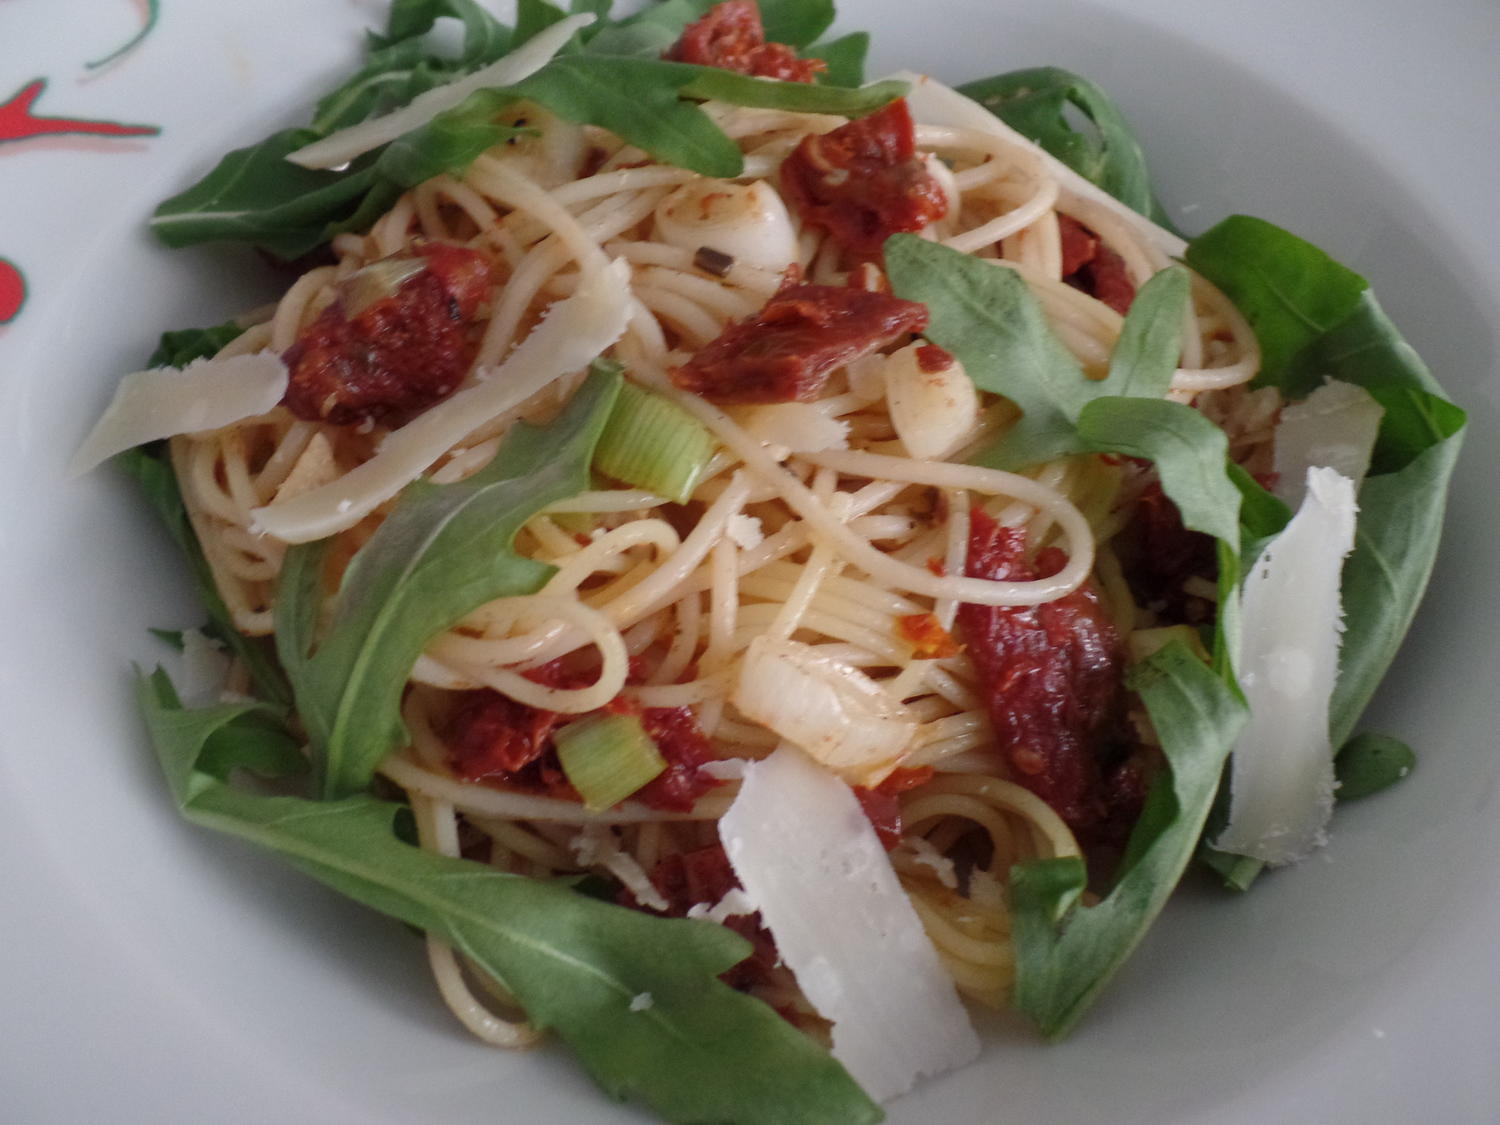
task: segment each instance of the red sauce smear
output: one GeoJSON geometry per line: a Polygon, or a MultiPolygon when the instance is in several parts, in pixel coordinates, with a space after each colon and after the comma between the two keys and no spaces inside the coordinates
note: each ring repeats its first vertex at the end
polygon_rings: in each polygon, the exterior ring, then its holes
{"type": "Polygon", "coordinates": [[[842,247],[861,258],[878,258],[886,238],[895,233],[917,231],[948,213],[947,195],[916,153],[913,121],[904,99],[898,99],[875,113],[852,121],[826,134],[806,136],[782,165],[780,179],[783,195],[808,224],[822,228],[842,247]]]}
{"type": "Polygon", "coordinates": [[[929,317],[924,305],[861,289],[804,284],[787,287],[773,296],[756,316],[733,324],[671,374],[675,384],[718,403],[773,403],[816,400],[833,371],[908,334],[925,329],[929,317]]]}
{"type": "Polygon", "coordinates": [[[476,251],[441,243],[429,243],[414,252],[427,266],[391,293],[348,315],[348,288],[304,330],[284,356],[291,373],[284,403],[299,418],[339,425],[403,419],[443,399],[456,389],[472,362],[477,343],[472,325],[479,306],[490,292],[492,280],[488,261],[476,251]]]}
{"type": "Polygon", "coordinates": [[[760,10],[755,0],[727,0],[712,7],[702,18],[686,27],[679,39],[664,55],[666,59],[729,70],[744,74],[795,82],[811,83],[817,74],[826,70],[826,63],[818,59],[799,59],[794,48],[785,44],[766,41],[760,10]]]}
{"type": "MultiPolygon", "coordinates": [[[[1122,676],[1124,657],[1121,641],[1094,588],[1087,584],[1060,599],[1032,607],[989,607],[965,603],[958,609],[958,620],[985,697],[1000,749],[1018,781],[1048,803],[1078,833],[1093,837],[1116,815],[1104,762],[1118,752],[1124,703],[1122,676]]],[[[967,571],[969,577],[1026,582],[1056,572],[1066,560],[1056,548],[1041,551],[1034,564],[1026,561],[1024,533],[1000,526],[980,508],[972,512],[967,571]]]]}
{"type": "Polygon", "coordinates": [[[1124,316],[1136,295],[1122,256],[1104,245],[1097,234],[1070,216],[1058,215],[1062,249],[1062,275],[1066,283],[1094,297],[1124,316]]]}

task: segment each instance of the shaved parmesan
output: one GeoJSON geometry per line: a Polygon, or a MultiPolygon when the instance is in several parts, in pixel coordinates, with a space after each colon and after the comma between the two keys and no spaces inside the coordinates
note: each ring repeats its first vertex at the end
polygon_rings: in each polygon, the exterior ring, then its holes
{"type": "Polygon", "coordinates": [[[374,457],[332,482],[252,511],[255,529],[291,543],[314,541],[353,526],[420,474],[473,431],[527,399],[560,376],[581,369],[596,358],[624,332],[629,312],[629,267],[621,260],[601,270],[588,270],[573,295],[554,305],[510,357],[484,378],[428,410],[387,437],[374,457]]]}
{"type": "Polygon", "coordinates": [[[120,382],[113,399],[74,455],[67,468],[68,476],[78,477],[110,457],[141,444],[180,434],[215,430],[264,413],[278,405],[286,390],[289,372],[280,357],[267,351],[258,354],[196,360],[184,368],[155,368],[128,374],[120,382]]]}
{"type": "Polygon", "coordinates": [[[1186,242],[1127,207],[1008,125],[977,102],[927,75],[902,69],[889,77],[911,84],[905,100],[917,124],[969,129],[998,136],[1033,153],[1059,183],[1065,194],[1080,198],[1105,209],[1169,257],[1180,257],[1186,249],[1186,242]]]}
{"type": "Polygon", "coordinates": [[[289,154],[286,159],[303,167],[314,169],[335,169],[362,155],[428,123],[440,114],[459,105],[478,90],[515,85],[546,65],[580,28],[590,25],[596,19],[592,14],[584,13],[568,17],[540,32],[519,48],[491,64],[465,77],[422,93],[401,109],[345,128],[289,154]]]}
{"type": "Polygon", "coordinates": [[[1335,682],[1342,625],[1339,591],[1343,559],[1353,547],[1356,511],[1353,481],[1330,468],[1313,468],[1306,473],[1306,497],[1290,524],[1263,552],[1245,582],[1242,597],[1242,635],[1237,668],[1251,715],[1232,753],[1230,821],[1214,846],[1275,865],[1297,861],[1325,841],[1324,830],[1333,805],[1334,773],[1328,726],[1329,703],[1335,682]]]}
{"type": "Polygon", "coordinates": [[[187,629],[182,632],[182,654],[181,675],[178,681],[178,694],[185,706],[204,706],[218,702],[227,680],[232,663],[232,658],[222,643],[197,629],[187,629]]]}
{"type": "Polygon", "coordinates": [[[848,449],[849,423],[828,416],[814,404],[793,402],[745,407],[737,411],[737,420],[744,429],[764,445],[786,450],[790,453],[805,453],[848,449]]]}
{"type": "Polygon", "coordinates": [[[761,523],[758,517],[750,516],[740,513],[731,517],[726,527],[725,533],[728,538],[743,550],[752,550],[763,541],[764,535],[761,523]]]}
{"type": "Polygon", "coordinates": [[[917,722],[910,709],[858,668],[834,659],[801,642],[763,635],[753,639],[743,658],[732,701],[746,716],[763,725],[856,785],[874,786],[894,768],[916,734],[917,722]]]}
{"type": "Polygon", "coordinates": [[[908,1091],[919,1077],[939,1074],[972,1061],[979,1054],[980,1043],[953,985],[870,824],[850,789],[794,748],[783,746],[767,759],[749,766],[743,787],[718,827],[730,863],[809,1001],[832,1025],[833,1054],[874,1099],[887,1100],[908,1091]]]}
{"type": "Polygon", "coordinates": [[[1276,428],[1274,446],[1275,494],[1294,509],[1303,501],[1307,469],[1315,467],[1329,467],[1352,480],[1356,491],[1366,475],[1384,410],[1365,389],[1350,383],[1329,380],[1302,401],[1284,408],[1276,428]]]}

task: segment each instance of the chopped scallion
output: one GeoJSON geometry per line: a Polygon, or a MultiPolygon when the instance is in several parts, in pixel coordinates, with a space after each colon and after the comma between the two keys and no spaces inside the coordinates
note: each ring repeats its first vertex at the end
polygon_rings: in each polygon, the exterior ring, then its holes
{"type": "Polygon", "coordinates": [[[569,781],[580,794],[587,808],[598,810],[611,807],[635,792],[667,768],[665,760],[638,718],[628,715],[595,715],[559,728],[555,737],[560,763],[569,781]]]}
{"type": "Polygon", "coordinates": [[[596,470],[608,476],[682,504],[692,494],[717,446],[712,434],[694,418],[666,398],[625,381],[597,448],[593,464],[596,470]]]}

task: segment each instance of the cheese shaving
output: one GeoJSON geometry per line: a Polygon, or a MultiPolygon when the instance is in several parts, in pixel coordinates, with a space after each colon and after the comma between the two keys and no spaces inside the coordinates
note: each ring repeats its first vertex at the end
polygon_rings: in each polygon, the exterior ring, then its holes
{"type": "Polygon", "coordinates": [[[459,105],[478,90],[514,85],[543,68],[572,37],[577,30],[594,23],[594,15],[586,13],[568,17],[540,32],[521,47],[493,63],[465,77],[422,93],[401,109],[339,130],[320,140],[288,154],[287,160],[309,169],[335,169],[368,152],[428,123],[442,113],[459,105]]]}
{"type": "Polygon", "coordinates": [[[1351,479],[1357,492],[1367,472],[1384,410],[1367,391],[1359,386],[1331,379],[1300,402],[1284,408],[1275,432],[1274,467],[1277,477],[1274,493],[1295,510],[1304,500],[1307,469],[1314,467],[1329,467],[1351,479]]]}
{"type": "Polygon", "coordinates": [[[71,477],[78,477],[109,458],[138,445],[180,434],[215,430],[267,412],[278,404],[287,389],[288,371],[280,357],[267,351],[258,354],[196,360],[184,368],[155,368],[128,374],[121,380],[108,407],[73,456],[66,472],[71,477]]]}
{"type": "Polygon", "coordinates": [[[822,1016],[832,1022],[832,1052],[873,1098],[884,1101],[908,1091],[919,1077],[939,1074],[972,1061],[980,1051],[979,1039],[884,850],[850,789],[795,748],[784,745],[768,758],[749,767],[741,792],[718,827],[730,862],[806,996],[822,1016]]]}
{"type": "Polygon", "coordinates": [[[1232,753],[1230,821],[1214,846],[1277,866],[1294,862],[1325,842],[1325,828],[1333,806],[1334,770],[1328,727],[1329,705],[1337,673],[1341,619],[1339,591],[1343,559],[1353,547],[1356,511],[1353,481],[1332,469],[1316,468],[1306,472],[1306,498],[1287,528],[1264,550],[1245,582],[1242,597],[1242,637],[1237,665],[1240,683],[1250,709],[1249,719],[1232,753]]]}
{"type": "Polygon", "coordinates": [[[488,376],[433,407],[388,436],[374,456],[331,483],[253,510],[254,528],[292,544],[320,539],[353,526],[426,470],[446,452],[484,424],[527,399],[560,376],[583,368],[624,333],[629,311],[629,269],[622,260],[602,269],[588,270],[574,294],[556,304],[511,355],[488,376]]]}

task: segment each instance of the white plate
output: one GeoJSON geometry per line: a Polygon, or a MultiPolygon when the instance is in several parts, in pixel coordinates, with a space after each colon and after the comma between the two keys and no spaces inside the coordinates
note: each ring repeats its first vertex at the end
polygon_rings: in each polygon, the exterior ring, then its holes
{"type": "MultiPolygon", "coordinates": [[[[146,625],[196,623],[180,567],[126,482],[104,476],[63,484],[60,469],[119,373],[139,363],[162,328],[214,321],[265,294],[266,277],[251,255],[205,250],[168,254],[149,243],[141,224],[155,201],[200,175],[222,150],[296,119],[317,92],[355,60],[360,26],[381,19],[380,3],[163,2],[160,26],[118,65],[87,76],[84,66],[131,36],[146,6],[121,0],[7,0],[0,8],[0,100],[38,76],[50,79],[35,112],[160,125],[160,135],[140,139],[56,138],[0,145],[0,256],[24,270],[30,298],[0,334],[0,587],[12,637],[0,686],[6,734],[0,748],[0,994],[5,1002],[0,1099],[6,1121],[41,1122],[561,1122],[643,1120],[598,1098],[561,1051],[513,1057],[470,1043],[432,995],[417,944],[399,927],[340,900],[261,855],[176,821],[129,701],[127,663],[157,658],[146,625]]],[[[1500,629],[1493,482],[1500,478],[1496,440],[1500,89],[1490,56],[1500,40],[1500,10],[1487,0],[1400,2],[1182,5],[1174,0],[934,0],[921,4],[847,0],[843,25],[876,30],[876,66],[911,66],[959,80],[1044,62],[1073,67],[1113,90],[1139,128],[1169,210],[1189,230],[1240,209],[1303,233],[1373,279],[1386,307],[1474,420],[1432,593],[1369,722],[1418,746],[1420,769],[1398,790],[1341,812],[1327,853],[1235,900],[1199,887],[1183,895],[1072,1041],[1052,1047],[1002,1027],[985,1061],[892,1106],[894,1123],[1494,1122],[1500,1114],[1500,959],[1492,952],[1500,925],[1494,636],[1500,629]]]]}

